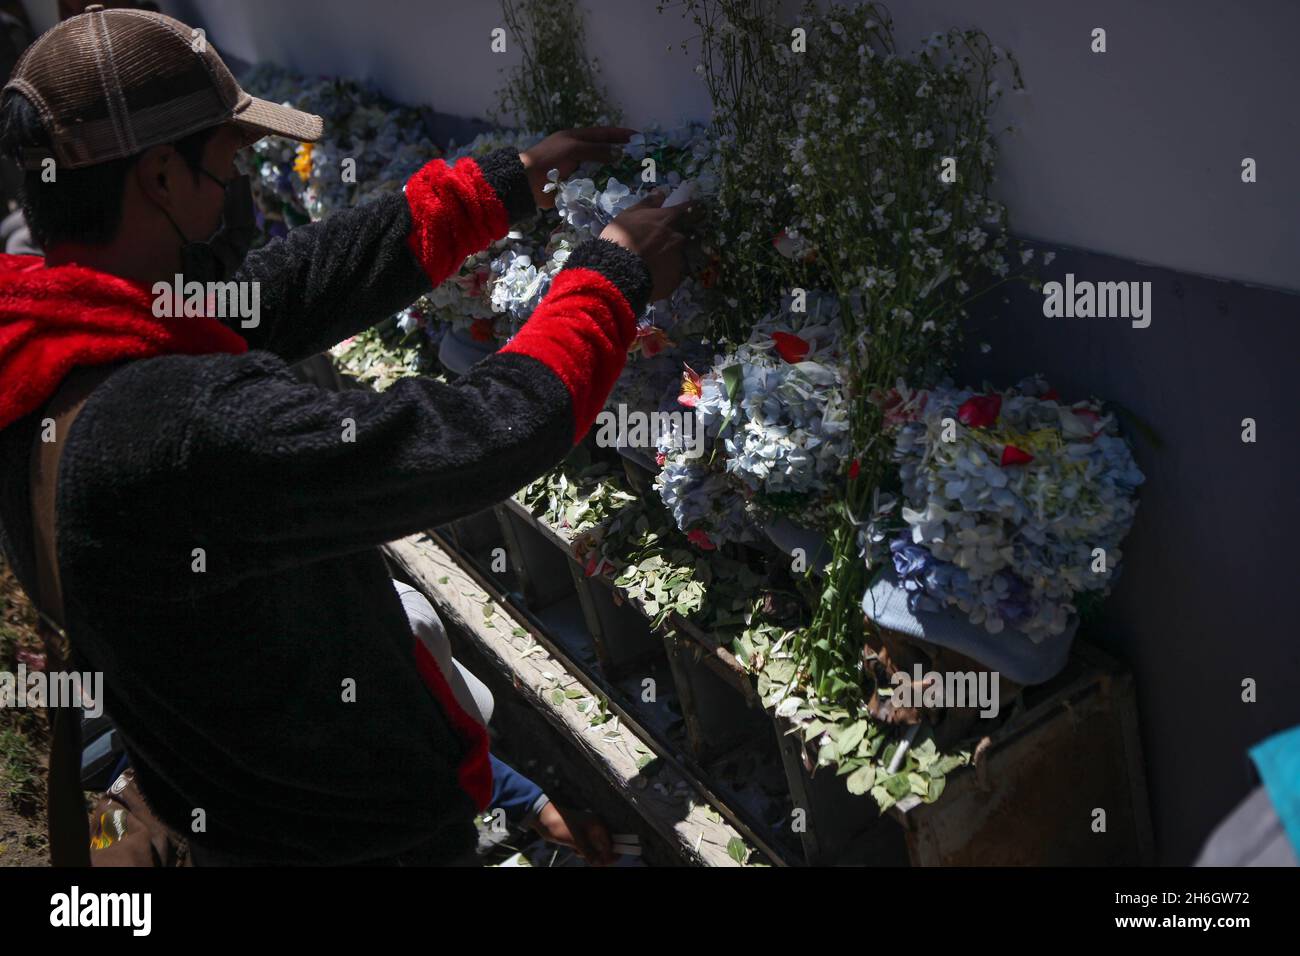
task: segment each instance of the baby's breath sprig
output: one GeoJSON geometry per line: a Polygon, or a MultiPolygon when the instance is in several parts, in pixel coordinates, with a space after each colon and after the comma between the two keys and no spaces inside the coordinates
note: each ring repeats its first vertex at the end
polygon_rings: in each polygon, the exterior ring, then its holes
{"type": "Polygon", "coordinates": [[[491,118],[500,125],[512,125],[548,133],[564,129],[618,123],[619,112],[610,105],[605,91],[598,83],[599,62],[587,56],[584,20],[575,0],[501,0],[502,15],[509,35],[520,51],[522,60],[508,75],[506,83],[499,92],[499,109],[491,118]]]}

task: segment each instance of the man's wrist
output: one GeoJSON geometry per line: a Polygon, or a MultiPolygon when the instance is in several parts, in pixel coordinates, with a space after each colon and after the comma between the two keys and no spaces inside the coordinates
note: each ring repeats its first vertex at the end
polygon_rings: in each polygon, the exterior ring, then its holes
{"type": "Polygon", "coordinates": [[[602,238],[592,238],[582,242],[572,251],[561,271],[580,268],[590,269],[600,273],[614,284],[623,294],[638,322],[648,303],[652,291],[653,281],[649,269],[642,256],[610,240],[602,238]]]}
{"type": "Polygon", "coordinates": [[[505,147],[476,160],[485,179],[497,194],[506,209],[509,221],[513,224],[534,214],[537,210],[537,204],[532,189],[528,172],[518,152],[512,148],[505,147]]]}

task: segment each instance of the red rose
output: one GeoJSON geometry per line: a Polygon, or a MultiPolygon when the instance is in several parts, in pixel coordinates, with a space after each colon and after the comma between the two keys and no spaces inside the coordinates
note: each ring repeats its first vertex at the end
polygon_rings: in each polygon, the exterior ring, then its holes
{"type": "Polygon", "coordinates": [[[1006,445],[1003,449],[1000,464],[1005,467],[1009,465],[1026,464],[1034,460],[1032,455],[1012,445],[1006,445]]]}
{"type": "Polygon", "coordinates": [[[858,459],[854,459],[851,463],[848,474],[849,480],[855,480],[858,478],[860,471],[860,463],[858,459]]]}
{"type": "Polygon", "coordinates": [[[493,334],[494,324],[492,319],[488,318],[478,318],[472,321],[470,329],[471,338],[475,341],[480,342],[490,342],[493,338],[493,334]]]}
{"type": "Polygon", "coordinates": [[[958,418],[962,423],[971,427],[984,428],[992,426],[998,419],[1002,402],[1001,396],[996,394],[989,396],[975,396],[969,399],[960,406],[958,413],[958,418]]]}
{"type": "Polygon", "coordinates": [[[788,363],[795,364],[803,360],[810,350],[810,343],[798,336],[790,333],[777,331],[770,334],[776,345],[776,350],[782,359],[788,363]]]}

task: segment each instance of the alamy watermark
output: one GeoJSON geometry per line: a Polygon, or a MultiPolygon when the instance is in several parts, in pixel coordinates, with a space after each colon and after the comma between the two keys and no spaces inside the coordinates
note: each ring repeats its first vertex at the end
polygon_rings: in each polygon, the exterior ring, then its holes
{"type": "Polygon", "coordinates": [[[1151,281],[1107,282],[1075,281],[1074,273],[1067,273],[1064,284],[1054,281],[1045,283],[1041,289],[1044,296],[1043,315],[1050,318],[1066,317],[1071,318],[1129,318],[1133,328],[1147,328],[1151,323],[1151,281]]]}
{"type": "Polygon", "coordinates": [[[176,274],[172,282],[158,281],[151,290],[154,296],[153,315],[158,318],[205,317],[221,319],[239,319],[241,328],[250,329],[260,326],[260,281],[201,282],[195,281],[185,282],[182,274],[176,274]]]}
{"type": "Polygon", "coordinates": [[[999,673],[984,670],[974,671],[924,672],[921,664],[916,663],[911,675],[901,670],[895,672],[891,677],[896,705],[903,708],[962,708],[979,706],[981,717],[989,718],[996,717],[1000,710],[999,695],[999,673]]]}
{"type": "Polygon", "coordinates": [[[595,438],[598,448],[631,448],[654,449],[662,435],[675,435],[680,439],[686,459],[695,459],[703,455],[706,445],[704,424],[692,411],[650,411],[629,410],[625,404],[619,403],[615,409],[602,410],[596,417],[597,430],[595,438]]]}
{"type": "Polygon", "coordinates": [[[48,673],[38,670],[28,671],[26,664],[19,662],[17,672],[0,671],[0,709],[14,708],[41,707],[53,708],[82,706],[86,716],[92,718],[101,716],[103,712],[103,674],[99,672],[60,672],[48,673]]]}
{"type": "Polygon", "coordinates": [[[130,928],[135,937],[148,936],[151,932],[152,895],[147,892],[83,892],[74,884],[67,893],[57,893],[51,896],[50,925],[57,928],[91,927],[95,928],[114,927],[130,928]]]}

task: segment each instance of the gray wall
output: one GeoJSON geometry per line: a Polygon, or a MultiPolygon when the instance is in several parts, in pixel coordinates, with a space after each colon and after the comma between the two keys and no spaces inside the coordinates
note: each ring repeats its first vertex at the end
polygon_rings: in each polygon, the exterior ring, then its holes
{"type": "MultiPolygon", "coordinates": [[[[1195,0],[898,0],[892,5],[901,47],[947,26],[980,26],[1022,62],[1030,92],[1006,98],[1005,117],[1022,127],[1004,146],[1001,189],[1018,232],[1056,245],[1094,251],[1062,253],[1045,277],[1152,281],[1155,309],[1150,329],[1134,329],[1120,319],[1044,319],[1039,297],[1023,291],[980,323],[970,337],[995,346],[987,356],[973,350],[964,365],[967,380],[1010,384],[1029,371],[1045,371],[1065,396],[1092,394],[1123,403],[1161,433],[1163,449],[1134,440],[1148,479],[1137,525],[1127,545],[1127,567],[1094,637],[1134,665],[1159,849],[1163,862],[1188,863],[1213,825],[1247,790],[1246,746],[1300,719],[1300,655],[1295,634],[1290,545],[1297,526],[1295,397],[1289,399],[1300,336],[1300,298],[1252,286],[1300,289],[1294,262],[1300,231],[1300,195],[1293,166],[1300,154],[1300,127],[1295,120],[1300,4],[1283,0],[1248,0],[1235,4],[1195,0]],[[1240,183],[1240,161],[1247,155],[1259,161],[1259,183],[1240,183]],[[1239,683],[1247,676],[1259,680],[1259,703],[1242,704],[1239,683]],[[1090,31],[1107,29],[1109,53],[1089,53],[1090,31]],[[1258,419],[1258,444],[1240,442],[1243,417],[1258,419]]],[[[218,46],[248,60],[272,59],[302,70],[372,79],[397,98],[468,116],[492,106],[500,67],[514,60],[487,52],[489,30],[499,22],[497,3],[411,0],[170,0],[165,7],[207,29],[218,46]]],[[[613,96],[631,124],[708,117],[708,101],[690,56],[664,49],[692,31],[676,14],[657,15],[655,0],[589,0],[590,50],[601,58],[613,96]]]]}
{"type": "Polygon", "coordinates": [[[1296,295],[1178,273],[1097,254],[1064,250],[1047,271],[1057,279],[1072,271],[1079,281],[1151,281],[1153,307],[1151,327],[1136,330],[1125,319],[1043,318],[1041,296],[1023,288],[971,326],[961,379],[970,384],[1012,385],[1029,371],[1042,371],[1067,400],[1092,395],[1118,401],[1158,433],[1159,449],[1130,430],[1139,463],[1147,477],[1135,526],[1124,546],[1125,566],[1104,611],[1104,620],[1086,635],[1127,661],[1136,672],[1140,718],[1160,861],[1178,864],[1192,861],[1207,833],[1248,790],[1247,746],[1300,721],[1300,645],[1295,636],[1294,541],[1300,525],[1300,498],[1294,489],[1300,458],[1295,427],[1295,368],[1300,346],[1300,299],[1296,295]],[[1241,682],[1248,677],[1258,682],[1258,702],[1243,704],[1241,682]],[[1257,443],[1242,443],[1242,418],[1257,419],[1257,443]]]}

